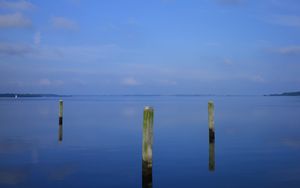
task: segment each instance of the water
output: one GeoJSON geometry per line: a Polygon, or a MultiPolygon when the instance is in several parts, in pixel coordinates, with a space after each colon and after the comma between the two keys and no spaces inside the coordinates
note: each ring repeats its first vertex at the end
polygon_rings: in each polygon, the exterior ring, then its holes
{"type": "Polygon", "coordinates": [[[186,187],[300,187],[300,97],[118,97],[78,97],[64,98],[64,115],[62,131],[62,141],[59,141],[58,110],[58,98],[24,98],[12,99],[4,98],[0,99],[0,187],[111,187],[142,187],[142,132],[143,110],[144,106],[149,105],[154,107],[153,183],[153,188],[166,187],[178,188],[186,187]],[[208,126],[207,103],[211,98],[215,102],[215,123],[216,139],[214,148],[209,148],[208,137],[208,126]],[[209,152],[214,150],[214,161],[209,161],[209,152]]]}

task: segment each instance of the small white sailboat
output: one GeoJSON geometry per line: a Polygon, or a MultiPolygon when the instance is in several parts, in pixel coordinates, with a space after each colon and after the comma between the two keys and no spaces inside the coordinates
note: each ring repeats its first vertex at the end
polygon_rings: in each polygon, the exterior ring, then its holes
{"type": "Polygon", "coordinates": [[[19,96],[15,95],[15,99],[19,98],[17,97],[19,96]]]}

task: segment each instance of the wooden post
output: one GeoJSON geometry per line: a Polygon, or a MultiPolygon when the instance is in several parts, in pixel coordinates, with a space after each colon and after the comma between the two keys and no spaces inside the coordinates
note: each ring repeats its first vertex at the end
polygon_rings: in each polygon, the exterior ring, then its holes
{"type": "Polygon", "coordinates": [[[208,116],[209,126],[209,143],[214,143],[215,139],[215,135],[214,122],[214,103],[211,101],[209,101],[208,104],[208,110],[209,118],[208,116]]]}
{"type": "Polygon", "coordinates": [[[59,125],[62,125],[63,123],[63,102],[61,99],[59,102],[59,125]]]}
{"type": "Polygon", "coordinates": [[[147,106],[147,107],[144,108],[143,131],[143,137],[142,156],[142,187],[145,188],[152,188],[152,154],[153,134],[153,122],[154,112],[153,108],[147,106]]]}
{"type": "Polygon", "coordinates": [[[209,143],[209,171],[214,171],[215,169],[215,143],[211,142],[213,143],[209,143]]]}
{"type": "Polygon", "coordinates": [[[214,120],[214,105],[213,101],[209,101],[208,104],[208,112],[209,130],[209,171],[214,171],[215,169],[215,137],[214,120]]]}
{"type": "Polygon", "coordinates": [[[147,166],[152,167],[152,153],[153,135],[153,118],[154,112],[153,108],[149,107],[145,107],[144,110],[143,130],[143,161],[144,161],[149,165],[147,166]]]}

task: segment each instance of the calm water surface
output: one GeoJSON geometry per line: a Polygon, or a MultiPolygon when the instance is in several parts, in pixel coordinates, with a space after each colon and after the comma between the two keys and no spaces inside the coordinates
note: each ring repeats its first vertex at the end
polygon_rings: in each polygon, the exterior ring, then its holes
{"type": "Polygon", "coordinates": [[[300,97],[73,97],[64,99],[64,112],[62,141],[59,141],[58,110],[58,98],[26,98],[12,99],[4,98],[0,99],[0,187],[101,187],[105,188],[116,187],[142,187],[142,132],[143,110],[144,106],[149,105],[154,107],[153,184],[153,188],[166,187],[179,188],[188,187],[296,187],[300,187],[300,97]],[[216,138],[214,152],[214,171],[209,168],[209,149],[208,136],[208,126],[207,103],[211,98],[215,102],[215,122],[216,138]]]}

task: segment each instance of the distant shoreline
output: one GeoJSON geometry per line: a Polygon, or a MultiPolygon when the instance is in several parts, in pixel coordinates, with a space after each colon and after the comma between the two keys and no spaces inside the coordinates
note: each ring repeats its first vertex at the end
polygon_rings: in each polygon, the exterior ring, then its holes
{"type": "Polygon", "coordinates": [[[300,91],[296,91],[298,92],[286,92],[279,94],[274,94],[264,95],[267,96],[300,96],[300,91]]]}
{"type": "Polygon", "coordinates": [[[89,95],[69,95],[49,94],[42,94],[22,93],[0,93],[0,98],[16,98],[23,97],[21,98],[40,97],[214,97],[221,96],[226,97],[249,96],[296,96],[300,96],[300,91],[298,92],[286,92],[279,94],[275,94],[255,95],[243,95],[225,94],[221,95],[207,94],[109,94],[89,95]]]}
{"type": "Polygon", "coordinates": [[[68,95],[48,94],[34,94],[14,93],[3,93],[5,94],[0,94],[0,99],[2,96],[2,98],[6,97],[7,98],[17,98],[22,97],[22,98],[26,97],[30,98],[28,97],[203,97],[222,96],[232,97],[237,96],[263,96],[261,95],[232,95],[226,94],[222,95],[206,94],[112,94],[86,95],[68,95]]]}
{"type": "Polygon", "coordinates": [[[71,95],[65,95],[49,94],[28,94],[24,93],[26,94],[22,93],[3,93],[5,94],[0,94],[0,97],[14,98],[23,97],[71,97],[71,95]]]}

